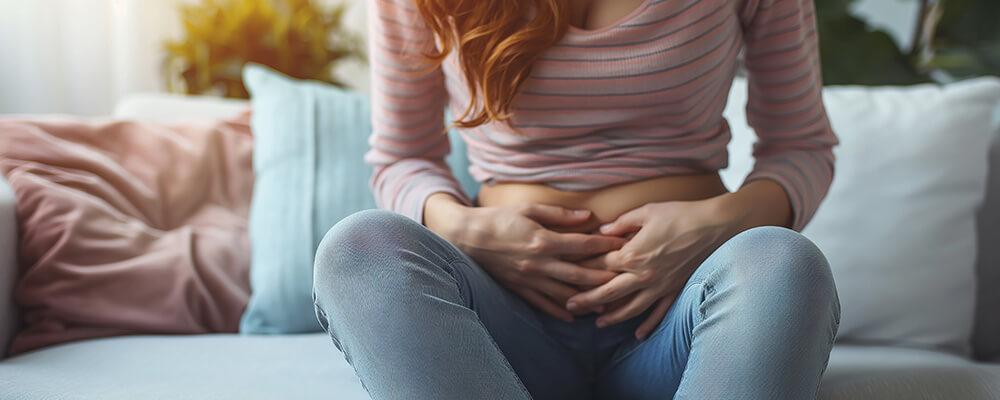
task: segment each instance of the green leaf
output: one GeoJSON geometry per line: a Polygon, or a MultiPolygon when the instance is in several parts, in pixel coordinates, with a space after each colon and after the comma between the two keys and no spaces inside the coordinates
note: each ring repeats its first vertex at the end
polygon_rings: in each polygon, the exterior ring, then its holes
{"type": "MultiPolygon", "coordinates": [[[[824,83],[830,85],[854,84],[873,85],[893,85],[910,84],[930,81],[927,76],[917,71],[910,61],[902,52],[891,37],[882,30],[871,30],[865,22],[843,11],[828,7],[826,15],[817,11],[821,60],[824,83]]],[[[846,8],[849,1],[834,1],[846,8]]]]}

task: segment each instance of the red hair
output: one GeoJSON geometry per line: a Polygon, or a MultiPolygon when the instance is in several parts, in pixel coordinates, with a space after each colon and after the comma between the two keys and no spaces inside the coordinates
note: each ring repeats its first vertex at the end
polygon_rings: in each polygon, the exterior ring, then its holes
{"type": "Polygon", "coordinates": [[[564,0],[414,0],[420,15],[439,40],[440,49],[425,55],[433,63],[432,68],[440,65],[451,51],[457,51],[460,64],[465,74],[471,99],[463,114],[455,119],[454,126],[466,128],[475,127],[493,121],[510,122],[510,108],[515,96],[529,76],[534,63],[544,51],[560,40],[568,28],[568,10],[564,0]],[[534,16],[529,20],[521,19],[534,7],[534,16]],[[477,107],[477,98],[482,102],[477,107]]]}

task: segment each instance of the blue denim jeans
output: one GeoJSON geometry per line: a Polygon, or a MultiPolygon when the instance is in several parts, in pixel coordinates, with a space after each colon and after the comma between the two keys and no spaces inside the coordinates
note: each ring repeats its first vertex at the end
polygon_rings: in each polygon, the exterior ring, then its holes
{"type": "Polygon", "coordinates": [[[429,229],[401,215],[381,210],[366,210],[347,217],[331,229],[319,247],[315,265],[314,301],[318,320],[355,370],[373,399],[688,399],[814,399],[839,325],[839,301],[827,261],[814,244],[796,232],[784,228],[765,227],[748,230],[730,239],[698,267],[660,325],[644,340],[634,339],[634,330],[650,310],[627,321],[599,329],[593,324],[597,314],[580,315],[570,324],[539,311],[496,282],[475,261],[429,229]]]}

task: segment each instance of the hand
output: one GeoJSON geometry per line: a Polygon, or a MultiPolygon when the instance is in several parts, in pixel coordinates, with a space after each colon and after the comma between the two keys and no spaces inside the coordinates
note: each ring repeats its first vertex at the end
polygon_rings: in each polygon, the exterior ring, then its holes
{"type": "MultiPolygon", "coordinates": [[[[538,309],[565,321],[572,321],[573,313],[581,314],[601,310],[600,306],[578,308],[572,312],[564,308],[567,299],[581,292],[572,285],[600,285],[610,281],[618,273],[585,268],[559,258],[564,255],[587,256],[619,249],[625,240],[619,237],[576,233],[557,233],[541,225],[575,225],[587,220],[592,216],[588,210],[573,211],[565,208],[538,204],[519,205],[495,207],[462,207],[459,215],[453,214],[451,220],[460,222],[460,227],[438,228],[448,240],[479,263],[498,283],[516,293],[538,309]]],[[[430,225],[443,224],[439,214],[430,225]]]]}
{"type": "Polygon", "coordinates": [[[701,201],[650,203],[629,211],[599,229],[602,234],[612,236],[632,235],[622,248],[582,262],[583,267],[620,273],[608,282],[569,298],[566,304],[567,310],[590,309],[602,305],[607,305],[596,323],[600,327],[618,323],[638,315],[653,305],[653,310],[635,331],[636,338],[643,339],[659,324],[697,266],[716,248],[740,230],[740,213],[726,204],[722,196],[701,201]]]}

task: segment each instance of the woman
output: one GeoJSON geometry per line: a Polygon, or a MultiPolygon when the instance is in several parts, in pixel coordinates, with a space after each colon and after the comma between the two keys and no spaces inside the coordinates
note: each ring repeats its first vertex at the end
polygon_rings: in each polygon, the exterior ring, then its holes
{"type": "Polygon", "coordinates": [[[360,212],[341,221],[328,233],[317,254],[314,293],[317,315],[374,399],[663,399],[801,399],[815,397],[839,321],[839,303],[827,262],[817,248],[798,233],[812,216],[832,180],[834,136],[823,108],[813,5],[810,0],[370,0],[373,131],[366,160],[375,167],[371,186],[382,210],[360,212]],[[741,52],[749,82],[748,120],[758,133],[755,168],[738,191],[727,192],[716,172],[727,165],[728,125],[721,115],[741,52]],[[465,195],[443,159],[450,149],[441,117],[449,106],[468,147],[472,175],[484,184],[474,201],[465,195]]]}

